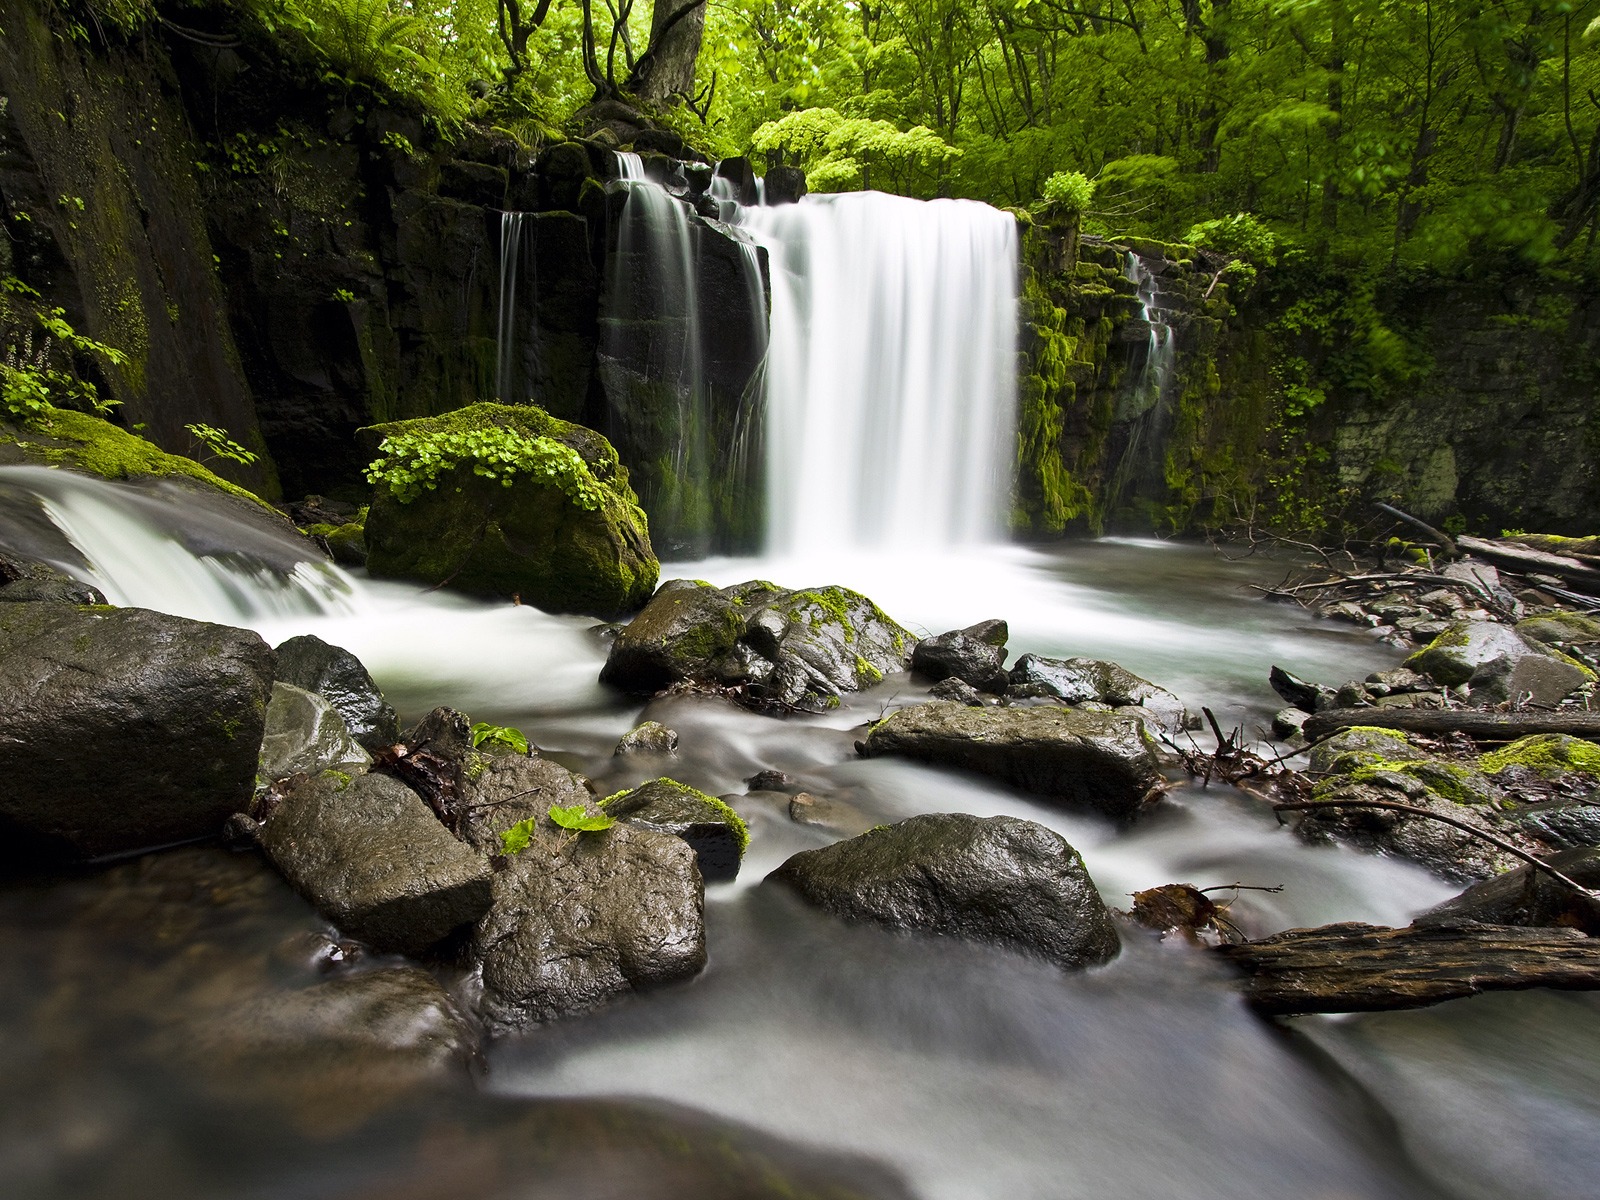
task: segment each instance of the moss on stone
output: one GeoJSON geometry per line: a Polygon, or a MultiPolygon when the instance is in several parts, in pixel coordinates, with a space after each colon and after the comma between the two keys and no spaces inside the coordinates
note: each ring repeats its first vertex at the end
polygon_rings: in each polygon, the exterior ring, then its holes
{"type": "Polygon", "coordinates": [[[183,476],[258,505],[276,514],[276,510],[251,492],[220,477],[192,459],[166,452],[152,443],[101,418],[70,410],[52,409],[23,426],[0,421],[0,446],[12,447],[22,461],[64,468],[110,480],[183,476]]]}
{"type": "Polygon", "coordinates": [[[1480,770],[1492,776],[1515,766],[1526,767],[1538,773],[1542,778],[1551,779],[1575,771],[1600,778],[1600,747],[1586,740],[1559,734],[1541,734],[1522,738],[1498,750],[1482,755],[1479,760],[1480,770]]]}
{"type": "Polygon", "coordinates": [[[666,790],[679,800],[708,809],[714,817],[729,826],[738,842],[740,854],[744,853],[748,846],[750,838],[747,824],[730,806],[720,799],[668,777],[660,777],[639,788],[617,793],[600,802],[602,807],[649,787],[666,790]]]}

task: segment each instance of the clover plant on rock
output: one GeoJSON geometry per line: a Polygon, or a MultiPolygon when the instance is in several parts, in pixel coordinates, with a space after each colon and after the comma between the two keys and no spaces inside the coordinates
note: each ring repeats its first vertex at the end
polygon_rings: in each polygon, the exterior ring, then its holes
{"type": "Polygon", "coordinates": [[[1121,943],[1107,909],[1077,852],[1061,836],[1036,823],[1009,817],[982,818],[965,814],[927,814],[870,830],[855,838],[794,855],[767,878],[786,886],[807,902],[845,919],[870,922],[896,930],[931,933],[999,945],[1035,954],[1068,968],[1098,965],[1116,956],[1121,943]]]}
{"type": "Polygon", "coordinates": [[[886,674],[905,669],[917,639],[862,594],[838,586],[790,590],[759,580],[721,589],[697,580],[673,580],[663,585],[642,612],[617,634],[601,674],[602,681],[634,694],[648,695],[681,683],[729,689],[751,706],[819,711],[837,706],[841,694],[880,683],[886,674]]]}
{"type": "Polygon", "coordinates": [[[445,415],[378,425],[368,432],[382,440],[367,473],[376,490],[365,528],[368,568],[375,577],[407,579],[484,596],[520,600],[550,611],[612,617],[640,607],[654,590],[659,569],[643,513],[614,450],[602,435],[529,406],[478,404],[445,415]]]}
{"type": "Polygon", "coordinates": [[[272,651],[254,632],[131,608],[82,607],[57,603],[0,604],[0,823],[9,852],[30,846],[46,856],[84,858],[123,853],[216,834],[229,814],[245,806],[251,796],[272,684],[272,651]]]}

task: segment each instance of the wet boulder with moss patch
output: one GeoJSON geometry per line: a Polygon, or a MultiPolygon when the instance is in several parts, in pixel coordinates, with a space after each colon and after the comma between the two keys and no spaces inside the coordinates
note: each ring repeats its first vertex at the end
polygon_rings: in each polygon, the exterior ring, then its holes
{"type": "Polygon", "coordinates": [[[365,527],[368,569],[375,577],[407,579],[488,597],[511,598],[551,611],[611,617],[636,609],[651,596],[659,571],[646,520],[614,449],[600,434],[528,406],[477,404],[445,415],[374,426],[369,432],[382,440],[367,475],[377,488],[365,527]]]}
{"type": "Polygon", "coordinates": [[[702,876],[708,883],[735,879],[750,838],[745,821],[723,801],[664,776],[609,798],[602,803],[607,816],[682,838],[695,852],[702,876]]]}
{"type": "Polygon", "coordinates": [[[602,681],[634,694],[650,695],[680,683],[730,689],[752,706],[820,711],[836,706],[842,693],[863,689],[906,667],[917,639],[862,594],[836,586],[791,591],[760,580],[720,589],[700,581],[674,580],[664,584],[644,610],[616,636],[601,676],[602,681]]]}
{"type": "Polygon", "coordinates": [[[1495,703],[1522,697],[1530,698],[1537,706],[1552,706],[1584,683],[1594,681],[1594,673],[1571,658],[1512,628],[1490,621],[1456,621],[1428,645],[1406,660],[1406,667],[1426,675],[1445,687],[1468,685],[1475,703],[1495,703]]]}
{"type": "Polygon", "coordinates": [[[254,632],[132,608],[82,607],[55,603],[0,604],[0,854],[87,858],[128,852],[216,834],[229,814],[245,806],[251,796],[272,682],[272,651],[254,632]]]}

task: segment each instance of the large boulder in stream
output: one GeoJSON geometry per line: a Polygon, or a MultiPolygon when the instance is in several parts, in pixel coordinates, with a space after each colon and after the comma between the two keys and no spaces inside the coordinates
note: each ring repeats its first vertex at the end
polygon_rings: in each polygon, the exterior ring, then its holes
{"type": "Polygon", "coordinates": [[[1553,707],[1578,687],[1595,679],[1594,673],[1570,657],[1516,629],[1490,621],[1457,621],[1407,660],[1405,665],[1444,686],[1468,685],[1474,703],[1498,703],[1525,698],[1540,707],[1553,707]]]}
{"type": "Polygon", "coordinates": [[[1138,708],[1165,731],[1175,733],[1189,725],[1190,717],[1182,702],[1171,692],[1136,675],[1114,662],[1080,657],[1056,659],[1029,654],[1019,658],[1008,675],[1013,698],[1041,696],[1051,697],[1069,705],[1095,703],[1117,708],[1138,708]]]}
{"type": "Polygon", "coordinates": [[[840,694],[869,686],[904,668],[917,639],[863,595],[837,586],[791,591],[760,580],[720,589],[700,581],[674,580],[664,584],[644,610],[616,636],[601,675],[601,681],[635,694],[649,695],[681,683],[726,689],[753,706],[817,711],[837,706],[840,694]]]}
{"type": "Polygon", "coordinates": [[[636,609],[650,596],[660,572],[645,518],[614,448],[598,433],[527,406],[478,404],[442,416],[383,424],[368,431],[381,439],[370,473],[378,485],[366,525],[369,570],[375,577],[407,579],[488,597],[519,600],[547,610],[611,617],[636,609]]]}
{"type": "Polygon", "coordinates": [[[975,708],[945,700],[903,708],[871,726],[867,738],[856,745],[863,757],[893,755],[980,772],[1024,790],[1094,808],[1116,819],[1133,818],[1158,795],[1162,779],[1153,739],[1140,719],[1120,714],[1049,707],[1009,708],[975,708]]]}
{"type": "Polygon", "coordinates": [[[1077,852],[1057,834],[1035,823],[1011,817],[981,818],[966,814],[928,814],[871,830],[855,838],[794,855],[767,878],[787,886],[807,902],[845,919],[866,921],[899,930],[933,933],[1021,949],[1069,968],[1102,964],[1116,955],[1121,943],[1108,911],[1077,852]]]}
{"type": "Polygon", "coordinates": [[[246,806],[251,795],[272,681],[272,650],[253,632],[136,609],[87,608],[55,603],[0,604],[0,843],[6,856],[35,851],[55,856],[92,858],[214,835],[231,812],[246,806]]]}
{"type": "Polygon", "coordinates": [[[981,692],[1004,693],[1010,683],[1004,666],[1008,628],[1004,620],[991,619],[964,629],[947,632],[921,640],[913,650],[911,664],[913,673],[936,682],[954,678],[981,692]]]}
{"type": "Polygon", "coordinates": [[[354,775],[331,769],[299,781],[269,810],[257,836],[262,848],[291,885],[343,931],[384,951],[417,952],[435,943],[456,928],[477,920],[488,909],[491,897],[488,860],[450,832],[416,794],[398,780],[383,774],[354,775]]]}
{"type": "Polygon", "coordinates": [[[365,667],[353,653],[308,634],[290,638],[275,648],[276,676],[279,681],[320,695],[338,712],[356,741],[368,751],[376,752],[394,744],[400,736],[395,711],[387,702],[365,667]]]}

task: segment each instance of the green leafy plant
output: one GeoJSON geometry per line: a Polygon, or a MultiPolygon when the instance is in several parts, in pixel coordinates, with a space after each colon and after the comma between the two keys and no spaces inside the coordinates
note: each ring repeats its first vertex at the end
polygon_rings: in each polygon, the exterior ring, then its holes
{"type": "Polygon", "coordinates": [[[1042,197],[1047,207],[1058,212],[1081,214],[1087,212],[1093,199],[1095,184],[1082,173],[1075,172],[1055,172],[1047,178],[1042,190],[1042,197]]]}
{"type": "Polygon", "coordinates": [[[519,854],[528,847],[536,830],[536,819],[528,818],[515,824],[500,833],[502,852],[508,856],[519,854]]]}
{"type": "MultiPolygon", "coordinates": [[[[184,426],[198,444],[209,452],[206,457],[227,460],[245,465],[254,464],[259,456],[230,438],[226,430],[201,423],[191,423],[184,426]]],[[[190,455],[202,462],[198,455],[190,455]]]]}
{"type": "Polygon", "coordinates": [[[471,727],[472,745],[476,748],[487,742],[497,742],[507,746],[524,755],[530,753],[530,743],[527,737],[519,730],[513,727],[498,726],[484,722],[476,722],[471,727]]]}
{"type": "MultiPolygon", "coordinates": [[[[616,825],[615,819],[606,815],[590,816],[583,804],[569,806],[551,805],[547,813],[548,819],[559,827],[572,831],[574,837],[587,833],[604,831],[616,825]]],[[[537,830],[537,818],[528,818],[518,822],[500,834],[502,852],[509,856],[519,854],[528,848],[537,830]]],[[[561,842],[564,847],[571,839],[561,842]]]]}
{"type": "Polygon", "coordinates": [[[603,501],[602,489],[577,451],[550,438],[529,436],[513,429],[492,426],[462,431],[396,434],[385,437],[379,448],[380,456],[365,469],[369,483],[387,486],[396,499],[405,504],[436,488],[440,477],[462,465],[469,465],[473,474],[511,486],[520,475],[561,489],[571,502],[583,510],[597,510],[603,501]]]}
{"type": "MultiPolygon", "coordinates": [[[[45,417],[51,407],[82,409],[105,417],[120,401],[103,398],[93,383],[80,377],[73,360],[76,355],[94,356],[113,366],[126,366],[128,359],[120,350],[79,334],[65,318],[65,310],[54,308],[33,314],[36,323],[46,336],[36,341],[33,327],[8,335],[0,333],[6,347],[0,358],[0,407],[12,418],[31,421],[45,417]],[[56,349],[65,352],[59,365],[51,353],[56,349]]],[[[36,296],[33,290],[12,277],[0,280],[0,292],[21,297],[36,296]]]]}

